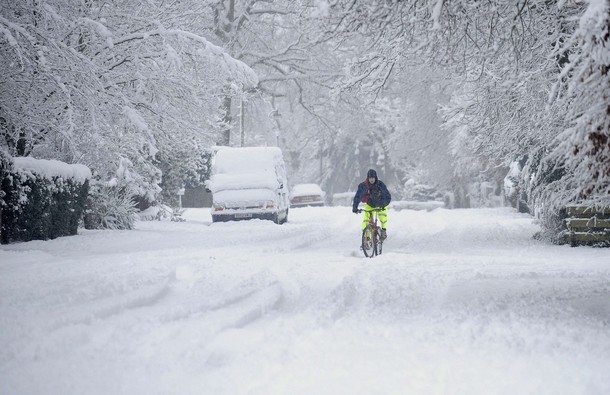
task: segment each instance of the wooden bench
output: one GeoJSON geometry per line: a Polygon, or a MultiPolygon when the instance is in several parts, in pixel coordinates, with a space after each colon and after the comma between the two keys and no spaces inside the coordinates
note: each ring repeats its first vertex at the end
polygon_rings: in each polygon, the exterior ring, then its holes
{"type": "Polygon", "coordinates": [[[567,229],[566,236],[567,241],[571,246],[584,245],[592,245],[610,247],[610,207],[596,207],[576,206],[566,206],[566,213],[565,224],[567,229]]]}

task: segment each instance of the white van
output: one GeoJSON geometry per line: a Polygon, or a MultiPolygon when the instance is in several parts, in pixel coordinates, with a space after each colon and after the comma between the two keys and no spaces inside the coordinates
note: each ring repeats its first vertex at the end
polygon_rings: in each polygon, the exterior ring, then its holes
{"type": "Polygon", "coordinates": [[[278,147],[219,147],[212,161],[212,175],[206,186],[212,193],[213,200],[212,209],[212,222],[249,219],[256,218],[271,220],[279,224],[287,221],[289,205],[287,177],[282,152],[278,147]]]}

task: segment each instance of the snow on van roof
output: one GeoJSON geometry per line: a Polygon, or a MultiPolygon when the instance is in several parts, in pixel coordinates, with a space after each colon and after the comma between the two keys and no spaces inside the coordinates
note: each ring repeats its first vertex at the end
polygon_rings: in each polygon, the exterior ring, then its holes
{"type": "Polygon", "coordinates": [[[237,148],[231,147],[220,147],[217,152],[214,158],[214,174],[258,173],[262,171],[275,171],[276,164],[283,162],[282,152],[280,148],[276,147],[241,147],[237,148]]]}
{"type": "Polygon", "coordinates": [[[213,160],[213,169],[212,176],[208,184],[209,189],[214,193],[225,190],[260,189],[276,189],[283,180],[277,180],[280,175],[276,174],[276,167],[283,167],[283,160],[281,148],[275,147],[241,147],[237,148],[229,147],[220,147],[216,153],[213,160]]]}

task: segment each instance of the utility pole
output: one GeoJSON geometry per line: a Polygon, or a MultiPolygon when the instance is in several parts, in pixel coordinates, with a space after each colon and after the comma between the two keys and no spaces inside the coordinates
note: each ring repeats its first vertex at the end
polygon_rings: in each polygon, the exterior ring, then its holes
{"type": "MultiPolygon", "coordinates": [[[[215,33],[225,45],[231,42],[235,27],[234,25],[235,19],[235,0],[228,0],[228,7],[225,11],[225,1],[218,2],[218,6],[214,10],[215,33]]],[[[231,128],[232,120],[231,113],[232,101],[229,87],[227,86],[224,93],[225,95],[222,105],[223,115],[222,120],[224,129],[222,133],[219,145],[231,146],[231,128]]],[[[233,46],[227,46],[228,52],[232,52],[233,46]]]]}
{"type": "Polygon", "coordinates": [[[244,119],[244,105],[243,94],[240,100],[240,129],[241,143],[241,147],[244,147],[245,143],[244,119]]]}
{"type": "Polygon", "coordinates": [[[280,124],[279,119],[281,116],[281,115],[278,110],[275,110],[274,114],[273,115],[275,123],[276,128],[275,132],[276,136],[276,146],[279,147],[280,147],[280,128],[281,128],[280,124]]]}
{"type": "Polygon", "coordinates": [[[275,104],[275,97],[271,97],[271,104],[272,110],[269,116],[271,118],[275,128],[276,144],[277,147],[280,147],[280,124],[279,120],[281,116],[278,109],[275,104]]]}

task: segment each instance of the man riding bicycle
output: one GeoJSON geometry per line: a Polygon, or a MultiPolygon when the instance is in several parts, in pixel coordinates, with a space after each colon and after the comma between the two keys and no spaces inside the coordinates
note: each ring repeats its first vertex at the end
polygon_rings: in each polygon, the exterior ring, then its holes
{"type": "Polygon", "coordinates": [[[373,169],[369,169],[367,173],[367,179],[359,185],[353,201],[353,212],[358,214],[358,206],[360,202],[365,203],[364,210],[364,215],[362,225],[363,230],[367,225],[373,209],[382,209],[379,213],[379,219],[382,227],[381,236],[381,241],[385,240],[387,236],[386,230],[387,216],[387,207],[391,200],[391,195],[386,186],[382,181],[377,178],[377,172],[373,169]]]}

